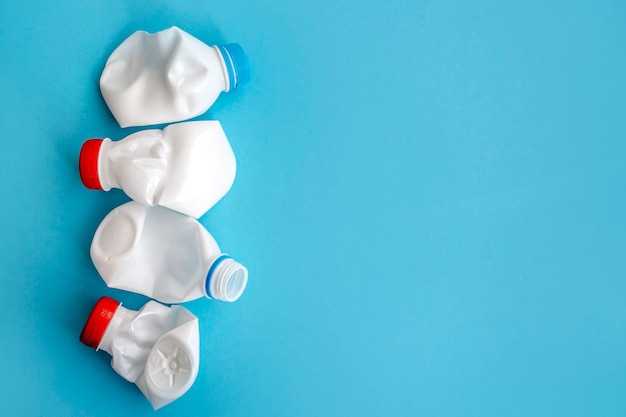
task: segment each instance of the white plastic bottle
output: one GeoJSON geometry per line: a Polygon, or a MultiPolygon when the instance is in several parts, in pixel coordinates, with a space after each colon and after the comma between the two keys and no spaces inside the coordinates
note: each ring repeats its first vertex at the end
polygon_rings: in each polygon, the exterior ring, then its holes
{"type": "Polygon", "coordinates": [[[102,297],[96,304],[85,325],[80,336],[81,342],[97,350],[101,349],[112,356],[111,365],[116,372],[130,382],[135,383],[150,402],[155,410],[168,404],[183,395],[192,385],[197,375],[199,366],[199,333],[197,317],[181,306],[168,307],[153,301],[148,302],[138,312],[121,307],[121,303],[107,297],[102,297]]]}
{"type": "Polygon", "coordinates": [[[109,287],[139,293],[168,304],[181,303],[204,297],[231,302],[237,300],[245,289],[248,279],[248,270],[229,256],[222,253],[216,242],[206,229],[195,219],[162,207],[152,207],[133,202],[129,202],[111,211],[102,221],[95,233],[91,247],[91,257],[98,272],[109,287]]]}
{"type": "Polygon", "coordinates": [[[219,121],[195,121],[169,125],[163,130],[154,129],[139,131],[119,141],[114,142],[109,139],[91,139],[86,141],[81,148],[79,159],[79,169],[81,180],[87,188],[108,191],[112,188],[121,188],[133,200],[149,205],[160,205],[197,218],[201,216],[220,200],[230,189],[234,181],[236,170],[235,156],[219,121]]]}
{"type": "Polygon", "coordinates": [[[107,61],[100,79],[100,87],[104,100],[121,127],[152,125],[186,120],[204,113],[215,101],[222,91],[227,92],[247,83],[249,79],[249,66],[246,56],[239,44],[230,44],[209,46],[177,27],[170,28],[153,34],[142,31],[135,32],[115,49],[107,61]]]}

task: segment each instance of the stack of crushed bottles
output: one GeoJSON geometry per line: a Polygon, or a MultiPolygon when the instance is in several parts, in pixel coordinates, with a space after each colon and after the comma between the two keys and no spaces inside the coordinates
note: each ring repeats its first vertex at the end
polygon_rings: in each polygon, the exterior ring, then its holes
{"type": "Polygon", "coordinates": [[[153,129],[138,131],[119,141],[108,139],[89,139],[82,145],[79,158],[80,177],[86,188],[108,191],[112,188],[122,189],[133,201],[116,208],[105,217],[96,230],[90,250],[91,257],[98,272],[108,286],[145,295],[153,299],[137,311],[128,310],[111,298],[103,297],[97,302],[80,335],[82,343],[97,350],[101,349],[112,356],[111,366],[120,375],[137,386],[156,410],[170,403],[185,393],[193,384],[199,369],[199,333],[197,317],[182,306],[167,306],[161,303],[178,304],[204,297],[230,302],[236,301],[247,287],[248,269],[220,250],[215,240],[197,219],[217,203],[231,189],[236,173],[235,156],[219,121],[183,121],[204,114],[222,92],[228,92],[248,82],[249,70],[247,58],[238,44],[209,46],[175,26],[153,34],[142,31],[135,32],[115,49],[107,61],[100,79],[100,87],[104,100],[121,127],[169,124],[163,130],[153,129]]]}

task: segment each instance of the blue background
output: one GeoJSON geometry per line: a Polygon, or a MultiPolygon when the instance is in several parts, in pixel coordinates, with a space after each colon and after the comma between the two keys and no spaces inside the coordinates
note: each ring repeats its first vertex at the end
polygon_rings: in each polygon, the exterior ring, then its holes
{"type": "Polygon", "coordinates": [[[0,415],[53,416],[147,416],[155,414],[140,392],[110,369],[108,354],[84,347],[77,338],[96,298],[106,294],[137,310],[147,298],[105,288],[87,254],[94,231],[105,214],[128,199],[121,191],[95,192],[81,187],[76,162],[82,141],[91,137],[122,138],[135,130],[119,128],[101,98],[97,82],[109,53],[135,30],[157,31],[175,24],[208,43],[240,42],[250,57],[253,79],[244,89],[224,95],[202,119],[220,119],[238,157],[238,176],[230,193],[201,220],[225,250],[247,265],[251,273],[248,289],[236,304],[199,300],[185,305],[201,319],[201,370],[191,391],[157,415],[252,416],[626,416],[626,47],[626,1],[529,1],[523,2],[436,0],[343,1],[166,1],[12,2],[0,2],[1,97],[0,206],[2,312],[0,415]]]}

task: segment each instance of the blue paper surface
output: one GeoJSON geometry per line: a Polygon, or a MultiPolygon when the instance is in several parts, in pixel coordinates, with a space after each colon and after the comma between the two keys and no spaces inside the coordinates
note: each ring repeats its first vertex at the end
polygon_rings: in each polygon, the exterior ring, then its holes
{"type": "Polygon", "coordinates": [[[175,24],[209,44],[239,42],[251,61],[251,83],[224,96],[201,119],[220,119],[238,159],[238,174],[231,192],[201,220],[224,249],[247,266],[251,277],[245,294],[234,304],[199,299],[185,306],[200,318],[202,364],[195,384],[185,396],[156,413],[162,416],[622,416],[626,415],[626,89],[626,3],[622,1],[406,1],[141,1],[48,2],[24,0],[0,5],[0,117],[2,122],[0,236],[2,311],[0,350],[3,363],[0,415],[49,416],[155,416],[140,391],[113,372],[107,354],[84,347],[77,339],[92,305],[105,294],[136,310],[148,299],[106,287],[89,260],[89,244],[100,219],[128,199],[121,191],[95,192],[82,187],[76,161],[81,144],[90,137],[122,138],[138,129],[120,129],[99,94],[98,80],[108,55],[135,30],[157,31],[175,24]]]}

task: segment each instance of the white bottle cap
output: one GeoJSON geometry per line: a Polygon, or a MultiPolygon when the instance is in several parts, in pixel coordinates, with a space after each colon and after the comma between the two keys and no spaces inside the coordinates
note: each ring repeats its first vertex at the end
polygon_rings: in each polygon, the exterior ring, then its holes
{"type": "Polygon", "coordinates": [[[241,296],[246,287],[248,279],[248,271],[244,266],[227,255],[223,254],[215,259],[209,269],[205,284],[205,292],[207,297],[229,302],[234,302],[241,296]]]}

